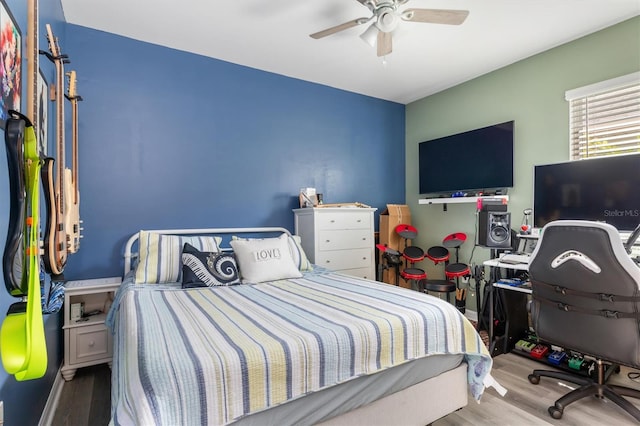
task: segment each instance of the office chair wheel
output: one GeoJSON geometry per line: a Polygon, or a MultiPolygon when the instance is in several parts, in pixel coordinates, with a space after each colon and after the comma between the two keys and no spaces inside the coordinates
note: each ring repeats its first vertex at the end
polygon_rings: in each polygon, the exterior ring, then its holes
{"type": "Polygon", "coordinates": [[[538,375],[533,374],[529,374],[528,376],[528,380],[533,384],[539,384],[540,380],[540,376],[538,375]]]}
{"type": "Polygon", "coordinates": [[[555,406],[550,406],[548,409],[549,414],[555,419],[561,419],[563,415],[563,410],[558,408],[555,406]]]}

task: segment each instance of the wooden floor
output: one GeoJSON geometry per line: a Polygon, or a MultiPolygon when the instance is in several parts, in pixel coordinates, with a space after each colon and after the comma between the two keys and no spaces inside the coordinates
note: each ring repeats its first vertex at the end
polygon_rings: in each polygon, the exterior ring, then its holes
{"type": "MultiPolygon", "coordinates": [[[[495,357],[492,376],[509,391],[502,398],[492,389],[487,390],[483,396],[480,404],[470,399],[468,406],[433,423],[434,426],[523,425],[559,425],[566,426],[637,425],[633,418],[610,401],[593,398],[586,398],[572,404],[566,408],[562,420],[555,420],[548,415],[547,408],[558,398],[569,391],[567,387],[559,385],[556,380],[543,377],[538,385],[531,385],[526,377],[534,368],[544,368],[542,364],[511,353],[495,357]]],[[[108,425],[110,418],[110,369],[106,364],[78,370],[74,380],[65,383],[53,423],[54,426],[95,426],[108,425]]],[[[640,382],[632,382],[627,377],[628,369],[623,368],[621,372],[611,377],[611,382],[640,389],[640,382]]],[[[629,398],[627,399],[640,408],[640,400],[629,398]]]]}
{"type": "MultiPolygon", "coordinates": [[[[492,372],[493,377],[509,391],[502,398],[492,389],[486,390],[479,404],[471,399],[467,406],[433,423],[434,426],[511,425],[551,425],[574,426],[637,425],[638,423],[628,414],[611,401],[594,398],[587,398],[577,401],[565,408],[563,418],[555,421],[546,410],[559,398],[571,390],[566,386],[577,386],[570,383],[559,385],[557,379],[542,377],[538,385],[531,384],[527,378],[533,369],[547,369],[547,365],[510,353],[495,357],[492,372]]],[[[633,382],[627,378],[628,369],[624,367],[621,372],[612,376],[608,382],[640,389],[640,382],[633,382]]],[[[640,408],[640,399],[628,398],[636,407],[640,408]]]]}
{"type": "Polygon", "coordinates": [[[107,426],[110,420],[111,382],[111,371],[108,364],[103,364],[79,369],[72,381],[65,382],[52,423],[55,426],[107,426]]]}

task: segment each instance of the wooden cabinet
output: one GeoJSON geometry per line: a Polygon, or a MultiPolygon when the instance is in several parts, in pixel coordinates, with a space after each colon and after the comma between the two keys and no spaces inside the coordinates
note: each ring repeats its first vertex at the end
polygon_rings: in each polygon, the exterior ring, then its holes
{"type": "Polygon", "coordinates": [[[107,314],[121,281],[120,277],[75,281],[70,281],[65,284],[64,313],[64,363],[61,371],[63,378],[67,381],[72,380],[78,368],[104,363],[112,363],[112,336],[105,323],[107,314]]]}
{"type": "Polygon", "coordinates": [[[374,216],[375,208],[326,207],[328,208],[303,208],[294,210],[295,218],[295,233],[301,237],[303,249],[312,263],[339,272],[358,277],[375,280],[374,216]]]}

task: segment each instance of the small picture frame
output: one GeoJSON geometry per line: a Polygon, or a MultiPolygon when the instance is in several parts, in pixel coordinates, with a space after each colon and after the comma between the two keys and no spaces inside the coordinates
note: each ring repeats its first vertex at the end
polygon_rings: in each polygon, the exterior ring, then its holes
{"type": "Polygon", "coordinates": [[[0,128],[5,129],[6,121],[9,118],[8,111],[13,110],[20,111],[21,107],[22,78],[21,74],[22,58],[22,38],[20,30],[12,14],[4,0],[0,0],[0,52],[3,52],[0,56],[0,128]]]}

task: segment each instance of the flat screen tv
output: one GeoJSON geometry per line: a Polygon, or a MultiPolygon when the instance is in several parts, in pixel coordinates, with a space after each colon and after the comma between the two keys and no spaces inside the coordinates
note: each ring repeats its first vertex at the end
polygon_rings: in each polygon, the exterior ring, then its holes
{"type": "Polygon", "coordinates": [[[541,227],[553,220],[573,219],[603,221],[615,226],[619,231],[632,231],[640,221],[640,154],[589,159],[534,166],[534,227],[541,227]]]}
{"type": "Polygon", "coordinates": [[[449,194],[461,191],[485,191],[513,187],[514,120],[507,122],[419,143],[419,188],[420,194],[449,194]]]}

